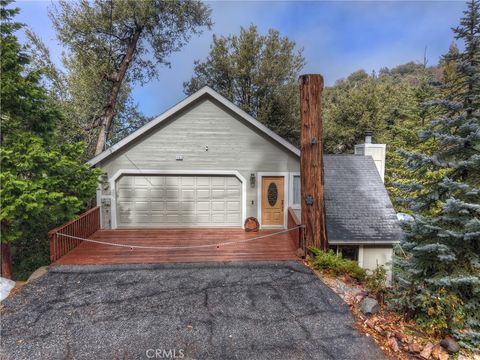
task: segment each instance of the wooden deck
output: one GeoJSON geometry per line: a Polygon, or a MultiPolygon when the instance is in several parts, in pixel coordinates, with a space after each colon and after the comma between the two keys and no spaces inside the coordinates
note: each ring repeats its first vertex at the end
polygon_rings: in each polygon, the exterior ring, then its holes
{"type": "MultiPolygon", "coordinates": [[[[248,242],[239,242],[234,244],[206,247],[167,249],[144,249],[120,247],[103,244],[84,242],[56,261],[55,265],[113,264],[144,264],[167,263],[239,261],[299,260],[295,253],[297,246],[288,232],[248,242]]],[[[208,228],[184,229],[176,228],[174,229],[132,229],[98,230],[89,238],[104,242],[142,246],[163,247],[175,247],[196,246],[206,244],[216,244],[227,241],[240,241],[259,236],[276,233],[280,230],[264,230],[254,233],[248,233],[241,229],[228,229],[208,228]]]]}

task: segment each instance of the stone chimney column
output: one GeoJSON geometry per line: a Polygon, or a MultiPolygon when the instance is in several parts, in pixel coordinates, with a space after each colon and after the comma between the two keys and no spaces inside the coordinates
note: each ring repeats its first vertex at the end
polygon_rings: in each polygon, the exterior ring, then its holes
{"type": "Polygon", "coordinates": [[[354,151],[355,155],[371,156],[373,159],[383,182],[384,182],[385,171],[386,151],[386,144],[376,144],[372,143],[372,136],[370,133],[366,133],[365,142],[364,144],[355,145],[355,149],[354,151]]]}

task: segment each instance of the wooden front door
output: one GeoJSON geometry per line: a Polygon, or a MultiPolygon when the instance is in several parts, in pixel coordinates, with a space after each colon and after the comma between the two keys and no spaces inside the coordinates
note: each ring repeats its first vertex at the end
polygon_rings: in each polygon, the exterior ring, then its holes
{"type": "Polygon", "coordinates": [[[262,177],[262,225],[284,225],[284,176],[268,176],[266,177],[262,177]]]}

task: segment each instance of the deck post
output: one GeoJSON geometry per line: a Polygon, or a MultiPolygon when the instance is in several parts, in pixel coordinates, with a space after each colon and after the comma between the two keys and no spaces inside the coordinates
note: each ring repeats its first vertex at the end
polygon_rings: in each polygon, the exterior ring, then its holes
{"type": "Polygon", "coordinates": [[[301,131],[300,142],[301,158],[300,162],[301,184],[301,221],[305,226],[305,244],[307,248],[314,247],[326,250],[328,246],[324,205],[324,185],[323,162],[323,129],[321,107],[321,97],[324,83],[322,75],[316,74],[308,74],[299,77],[301,131]]]}

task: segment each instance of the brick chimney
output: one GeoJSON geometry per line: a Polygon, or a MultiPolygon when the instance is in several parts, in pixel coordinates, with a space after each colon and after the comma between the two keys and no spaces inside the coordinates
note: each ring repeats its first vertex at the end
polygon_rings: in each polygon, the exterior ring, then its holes
{"type": "Polygon", "coordinates": [[[372,133],[366,133],[365,140],[364,144],[355,145],[355,149],[354,151],[356,155],[371,156],[374,161],[378,171],[381,177],[382,181],[384,181],[385,170],[386,148],[386,144],[376,144],[372,143],[372,133]]]}

